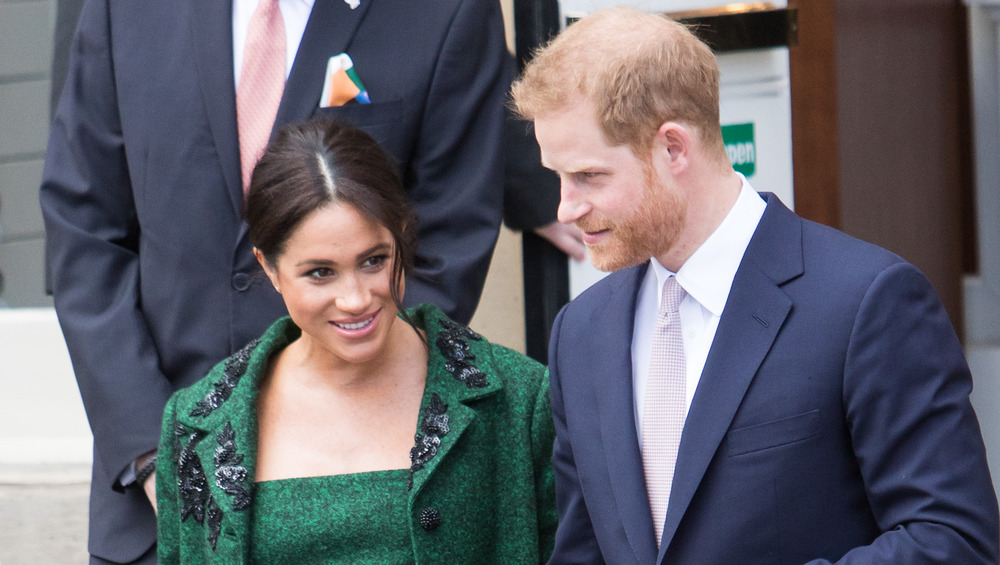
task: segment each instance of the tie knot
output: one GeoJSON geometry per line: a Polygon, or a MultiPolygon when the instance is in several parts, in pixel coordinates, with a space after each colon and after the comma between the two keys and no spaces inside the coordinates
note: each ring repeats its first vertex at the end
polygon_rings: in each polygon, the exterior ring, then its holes
{"type": "Polygon", "coordinates": [[[279,0],[260,0],[258,4],[258,10],[262,10],[268,12],[274,12],[276,9],[280,15],[279,0]]]}
{"type": "Polygon", "coordinates": [[[664,284],[659,311],[661,315],[666,314],[675,313],[679,310],[679,305],[686,295],[685,291],[678,282],[676,276],[670,276],[664,284]]]}

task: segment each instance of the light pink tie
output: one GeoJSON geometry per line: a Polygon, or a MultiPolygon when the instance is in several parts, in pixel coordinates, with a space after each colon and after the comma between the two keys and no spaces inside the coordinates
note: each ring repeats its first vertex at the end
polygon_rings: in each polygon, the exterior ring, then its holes
{"type": "Polygon", "coordinates": [[[686,415],[686,367],[678,308],[686,293],[672,275],[665,283],[653,339],[653,346],[645,395],[642,438],[642,457],[652,517],[658,546],[661,538],[669,500],[679,445],[686,415]]]}
{"type": "Polygon", "coordinates": [[[268,142],[280,102],[285,82],[285,28],[277,0],[260,0],[250,20],[240,77],[236,98],[243,188],[245,192],[248,187],[252,171],[268,142]]]}

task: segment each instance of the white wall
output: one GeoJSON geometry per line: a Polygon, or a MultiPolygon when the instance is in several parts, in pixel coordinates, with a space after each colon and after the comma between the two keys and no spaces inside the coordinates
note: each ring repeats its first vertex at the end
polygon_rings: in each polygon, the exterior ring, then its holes
{"type": "Polygon", "coordinates": [[[51,299],[44,295],[43,230],[37,195],[49,125],[49,78],[52,53],[53,3],[49,0],[0,0],[0,268],[4,281],[0,294],[0,305],[5,303],[11,306],[51,306],[51,299]]]}
{"type": "Polygon", "coordinates": [[[55,312],[50,308],[0,310],[0,482],[76,482],[89,480],[89,469],[92,459],[92,438],[55,312]]]}

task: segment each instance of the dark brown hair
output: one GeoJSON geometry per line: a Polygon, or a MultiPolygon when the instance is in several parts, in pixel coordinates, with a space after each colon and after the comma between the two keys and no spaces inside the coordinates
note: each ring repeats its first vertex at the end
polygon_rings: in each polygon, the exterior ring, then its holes
{"type": "Polygon", "coordinates": [[[410,205],[398,170],[385,152],[369,134],[349,124],[320,119],[284,127],[268,146],[254,169],[244,206],[250,242],[260,251],[271,266],[275,266],[293,232],[309,214],[331,203],[350,205],[368,219],[386,228],[393,238],[393,266],[391,282],[391,296],[398,310],[403,313],[399,292],[405,273],[412,267],[416,244],[416,217],[410,205]]]}

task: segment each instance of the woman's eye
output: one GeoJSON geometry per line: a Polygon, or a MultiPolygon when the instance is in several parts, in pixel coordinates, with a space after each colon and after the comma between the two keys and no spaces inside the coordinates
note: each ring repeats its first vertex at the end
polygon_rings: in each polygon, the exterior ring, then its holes
{"type": "Polygon", "coordinates": [[[334,271],[329,268],[321,267],[308,271],[306,274],[307,277],[313,279],[325,279],[334,276],[334,271]]]}
{"type": "Polygon", "coordinates": [[[388,259],[388,256],[384,254],[381,254],[370,257],[363,262],[362,266],[367,269],[374,270],[382,268],[388,259]]]}

